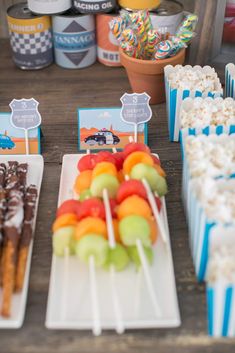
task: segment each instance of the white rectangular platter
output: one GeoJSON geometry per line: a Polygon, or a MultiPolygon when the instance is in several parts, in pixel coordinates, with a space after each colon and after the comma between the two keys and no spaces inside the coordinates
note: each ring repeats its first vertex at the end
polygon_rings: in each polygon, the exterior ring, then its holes
{"type": "MultiPolygon", "coordinates": [[[[164,223],[167,235],[167,242],[166,246],[159,237],[154,247],[154,262],[150,269],[150,273],[161,309],[162,313],[161,317],[157,317],[154,312],[152,304],[146,285],[145,279],[142,271],[137,272],[132,264],[123,271],[116,274],[116,286],[118,294],[122,317],[125,329],[177,327],[181,324],[179,311],[170,243],[165,201],[163,197],[163,205],[161,213],[161,217],[164,223]]],[[[53,256],[52,261],[48,301],[46,319],[46,327],[52,329],[92,329],[93,325],[92,316],[92,309],[90,291],[89,273],[88,266],[82,263],[75,257],[69,257],[66,265],[64,259],[53,256]],[[68,276],[65,276],[65,265],[68,276]]],[[[115,329],[115,316],[112,301],[110,273],[100,269],[96,270],[98,300],[100,310],[101,329],[115,329]]],[[[72,189],[77,173],[77,165],[78,161],[83,155],[65,155],[63,159],[58,204],[59,205],[64,201],[73,197],[73,193],[72,189]]]]}
{"type": "MultiPolygon", "coordinates": [[[[32,255],[33,241],[31,241],[29,252],[27,260],[27,264],[24,282],[23,288],[21,292],[13,295],[11,310],[11,316],[8,318],[3,318],[0,314],[0,329],[14,329],[19,328],[22,326],[25,314],[25,310],[27,298],[28,287],[30,271],[31,257],[32,255]]],[[[33,233],[35,230],[36,220],[37,214],[38,204],[42,179],[43,174],[44,164],[43,157],[40,155],[11,155],[9,156],[5,155],[0,156],[0,163],[6,163],[9,161],[17,161],[20,163],[28,163],[27,185],[32,184],[36,185],[38,192],[38,196],[34,221],[33,228],[33,233]]],[[[0,287],[0,304],[2,300],[2,291],[0,287]]]]}

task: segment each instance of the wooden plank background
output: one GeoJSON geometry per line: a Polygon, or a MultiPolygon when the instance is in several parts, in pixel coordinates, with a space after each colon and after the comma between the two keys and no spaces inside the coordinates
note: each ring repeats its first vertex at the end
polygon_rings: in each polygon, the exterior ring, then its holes
{"type": "MultiPolygon", "coordinates": [[[[8,37],[8,31],[6,19],[6,11],[9,6],[13,4],[22,2],[24,0],[0,0],[0,37],[8,37]]],[[[193,11],[194,5],[194,1],[196,0],[184,0],[180,1],[184,6],[187,11],[193,11]]]]}

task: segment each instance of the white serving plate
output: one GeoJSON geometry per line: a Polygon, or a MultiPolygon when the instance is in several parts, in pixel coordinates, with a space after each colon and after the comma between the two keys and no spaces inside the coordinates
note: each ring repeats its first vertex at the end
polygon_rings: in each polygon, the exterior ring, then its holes
{"type": "MultiPolygon", "coordinates": [[[[165,201],[163,197],[163,204],[161,216],[166,228],[167,238],[166,246],[159,237],[157,242],[154,247],[154,262],[150,269],[151,277],[153,281],[156,294],[162,310],[162,317],[155,316],[151,300],[147,289],[142,271],[136,272],[134,265],[130,265],[127,269],[122,272],[116,273],[116,283],[124,326],[127,329],[177,327],[181,324],[179,311],[170,243],[165,201]]],[[[92,316],[92,309],[89,283],[89,271],[88,266],[80,262],[80,260],[74,256],[68,258],[67,267],[68,278],[64,277],[65,271],[65,259],[57,257],[53,255],[52,262],[46,320],[45,324],[48,329],[92,329],[93,325],[92,316]],[[66,297],[65,306],[61,303],[66,297]]],[[[101,329],[115,329],[115,316],[112,303],[111,286],[110,274],[102,269],[96,269],[98,300],[100,309],[101,329]]],[[[77,162],[83,155],[65,155],[63,159],[58,204],[59,205],[65,200],[73,197],[73,193],[72,189],[77,172],[77,162]]]]}
{"type": "MultiPolygon", "coordinates": [[[[25,310],[27,297],[29,278],[32,252],[33,245],[33,241],[31,241],[29,252],[27,260],[27,264],[24,282],[23,288],[21,292],[13,295],[12,299],[11,314],[10,318],[3,318],[0,314],[0,329],[14,329],[19,328],[22,326],[25,314],[25,310]]],[[[28,163],[27,185],[32,184],[36,184],[38,192],[38,196],[34,221],[33,228],[33,234],[35,229],[40,191],[43,173],[44,165],[44,161],[42,155],[0,155],[0,163],[6,163],[9,161],[17,161],[20,163],[28,163]]],[[[2,300],[2,289],[0,289],[0,304],[2,300]]]]}

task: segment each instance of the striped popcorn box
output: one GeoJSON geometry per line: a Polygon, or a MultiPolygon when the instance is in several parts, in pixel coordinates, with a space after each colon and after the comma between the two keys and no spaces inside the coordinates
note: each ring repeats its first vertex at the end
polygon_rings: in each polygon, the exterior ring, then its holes
{"type": "Polygon", "coordinates": [[[180,122],[179,119],[180,108],[183,100],[189,97],[193,98],[198,97],[210,97],[215,98],[223,95],[223,90],[219,79],[214,69],[208,66],[203,67],[199,66],[195,66],[193,67],[189,65],[184,66],[180,65],[173,66],[167,65],[164,69],[166,97],[168,120],[169,135],[171,141],[179,141],[180,122]]]}
{"type": "Polygon", "coordinates": [[[187,209],[189,191],[189,179],[209,177],[216,178],[223,176],[229,176],[235,173],[235,133],[229,135],[224,133],[219,135],[214,134],[208,135],[203,134],[201,135],[195,135],[190,132],[184,135],[182,132],[181,147],[183,164],[182,181],[182,197],[185,210],[187,209]]]}
{"type": "Polygon", "coordinates": [[[199,281],[205,280],[207,276],[207,271],[209,256],[209,250],[211,246],[211,243],[218,235],[222,236],[223,234],[230,233],[235,235],[235,207],[234,203],[235,195],[235,177],[215,179],[210,178],[202,179],[197,179],[190,182],[190,206],[188,210],[190,222],[190,245],[196,274],[199,281]]]}
{"type": "Polygon", "coordinates": [[[226,65],[225,70],[225,91],[226,97],[230,97],[234,99],[235,97],[235,65],[231,63],[230,63],[226,65]]]}
{"type": "Polygon", "coordinates": [[[220,234],[220,230],[216,233],[214,235],[211,242],[209,262],[208,263],[208,273],[206,287],[207,300],[208,318],[208,331],[210,336],[217,337],[235,337],[235,251],[234,230],[227,228],[220,234]]]}
{"type": "Polygon", "coordinates": [[[215,134],[219,135],[224,133],[229,134],[235,133],[235,102],[232,98],[228,98],[224,99],[222,97],[218,97],[214,99],[210,97],[205,98],[199,97],[193,99],[189,97],[184,100],[181,105],[179,117],[180,125],[180,140],[188,135],[197,135],[202,134],[206,135],[215,134]]]}

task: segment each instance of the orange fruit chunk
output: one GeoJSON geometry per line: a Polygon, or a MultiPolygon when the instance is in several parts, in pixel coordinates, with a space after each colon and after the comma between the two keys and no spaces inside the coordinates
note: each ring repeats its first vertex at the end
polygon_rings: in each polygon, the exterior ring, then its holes
{"type": "Polygon", "coordinates": [[[108,174],[116,177],[117,175],[117,171],[116,167],[113,163],[104,161],[105,162],[101,162],[96,165],[92,172],[92,179],[93,179],[98,176],[102,174],[108,174]]]}
{"type": "Polygon", "coordinates": [[[130,215],[136,215],[141,216],[146,218],[150,218],[152,216],[152,212],[150,207],[147,201],[146,201],[142,198],[136,195],[131,195],[133,196],[128,197],[118,206],[117,211],[118,219],[121,219],[130,215]]]}
{"type": "Polygon", "coordinates": [[[92,177],[92,171],[90,170],[84,170],[86,171],[82,171],[76,178],[74,186],[74,191],[78,194],[79,194],[85,190],[90,188],[91,181],[92,177]]]}
{"type": "Polygon", "coordinates": [[[78,240],[80,239],[87,234],[92,233],[102,236],[107,239],[107,230],[105,221],[100,218],[96,217],[85,217],[87,218],[83,218],[79,223],[77,223],[75,234],[75,239],[78,240]]]}
{"type": "Polygon", "coordinates": [[[75,214],[71,213],[67,213],[60,216],[55,220],[52,227],[53,233],[60,228],[63,227],[76,225],[77,223],[77,216],[75,214]]]}
{"type": "Polygon", "coordinates": [[[133,167],[137,164],[142,163],[152,166],[154,165],[153,159],[152,158],[148,153],[140,151],[136,151],[138,152],[134,152],[129,155],[128,156],[124,161],[123,166],[123,170],[125,175],[129,175],[133,167]]]}
{"type": "Polygon", "coordinates": [[[152,217],[146,220],[148,221],[150,228],[150,236],[152,244],[155,244],[157,240],[158,234],[158,229],[155,219],[152,217]]]}

